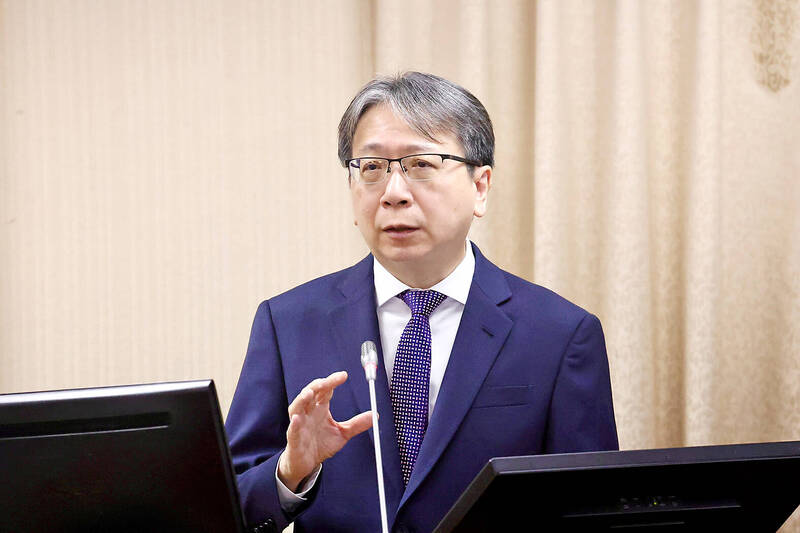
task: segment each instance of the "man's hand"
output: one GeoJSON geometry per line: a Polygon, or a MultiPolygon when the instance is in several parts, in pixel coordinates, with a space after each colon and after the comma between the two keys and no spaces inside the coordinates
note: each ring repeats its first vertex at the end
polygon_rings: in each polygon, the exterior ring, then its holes
{"type": "Polygon", "coordinates": [[[304,478],[311,474],[318,464],[336,454],[350,439],[371,427],[371,411],[364,412],[344,422],[337,422],[332,418],[329,405],[334,389],[346,381],[348,376],[346,372],[342,371],[331,374],[329,377],[315,379],[305,387],[289,406],[288,410],[290,422],[287,432],[287,445],[279,460],[278,477],[294,493],[304,478]]]}

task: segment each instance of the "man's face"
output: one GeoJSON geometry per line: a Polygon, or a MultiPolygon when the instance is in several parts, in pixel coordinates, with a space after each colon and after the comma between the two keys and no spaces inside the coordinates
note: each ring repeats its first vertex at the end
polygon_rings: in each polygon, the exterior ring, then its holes
{"type": "MultiPolygon", "coordinates": [[[[350,185],[355,221],[372,253],[391,273],[410,286],[428,288],[448,275],[463,258],[467,234],[474,216],[481,217],[485,213],[487,197],[491,182],[491,166],[478,167],[471,175],[466,164],[447,159],[434,180],[419,182],[408,182],[397,163],[392,163],[390,176],[380,184],[366,184],[352,181],[350,185]]],[[[353,140],[353,158],[369,156],[395,158],[420,153],[439,153],[464,156],[464,150],[452,134],[437,133],[437,141],[431,141],[413,130],[387,106],[381,104],[371,108],[360,118],[353,140]]]]}

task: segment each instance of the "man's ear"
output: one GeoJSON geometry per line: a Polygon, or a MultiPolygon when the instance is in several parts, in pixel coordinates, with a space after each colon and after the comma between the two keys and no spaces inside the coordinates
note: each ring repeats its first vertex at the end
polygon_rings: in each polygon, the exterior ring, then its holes
{"type": "Polygon", "coordinates": [[[475,204],[473,213],[475,217],[482,217],[486,213],[488,198],[488,194],[491,187],[492,177],[492,167],[487,165],[475,169],[473,176],[473,182],[475,186],[475,204]]]}

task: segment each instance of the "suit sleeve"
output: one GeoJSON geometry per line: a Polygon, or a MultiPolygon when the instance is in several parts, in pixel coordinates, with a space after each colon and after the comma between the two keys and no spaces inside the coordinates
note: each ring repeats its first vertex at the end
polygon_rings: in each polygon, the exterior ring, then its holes
{"type": "Polygon", "coordinates": [[[546,453],[560,453],[609,450],[617,450],[619,446],[614,415],[609,369],[604,337],[600,322],[596,316],[587,313],[576,328],[563,354],[551,401],[546,439],[546,453]]]}
{"type": "Polygon", "coordinates": [[[288,427],[288,405],[283,378],[279,349],[268,302],[263,302],[257,310],[242,371],[226,421],[226,428],[242,506],[246,522],[251,527],[271,521],[279,532],[293,519],[282,510],[277,490],[275,475],[278,459],[286,444],[286,431],[288,427]]]}

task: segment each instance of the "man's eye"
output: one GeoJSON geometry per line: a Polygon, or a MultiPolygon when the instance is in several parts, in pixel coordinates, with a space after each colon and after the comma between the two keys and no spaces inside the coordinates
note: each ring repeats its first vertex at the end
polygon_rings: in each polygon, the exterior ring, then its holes
{"type": "Polygon", "coordinates": [[[424,168],[430,166],[428,162],[422,159],[418,158],[414,158],[409,161],[409,167],[416,168],[424,168]]]}
{"type": "Polygon", "coordinates": [[[361,167],[362,172],[368,172],[380,170],[382,166],[380,162],[370,161],[362,162],[361,167]]]}

